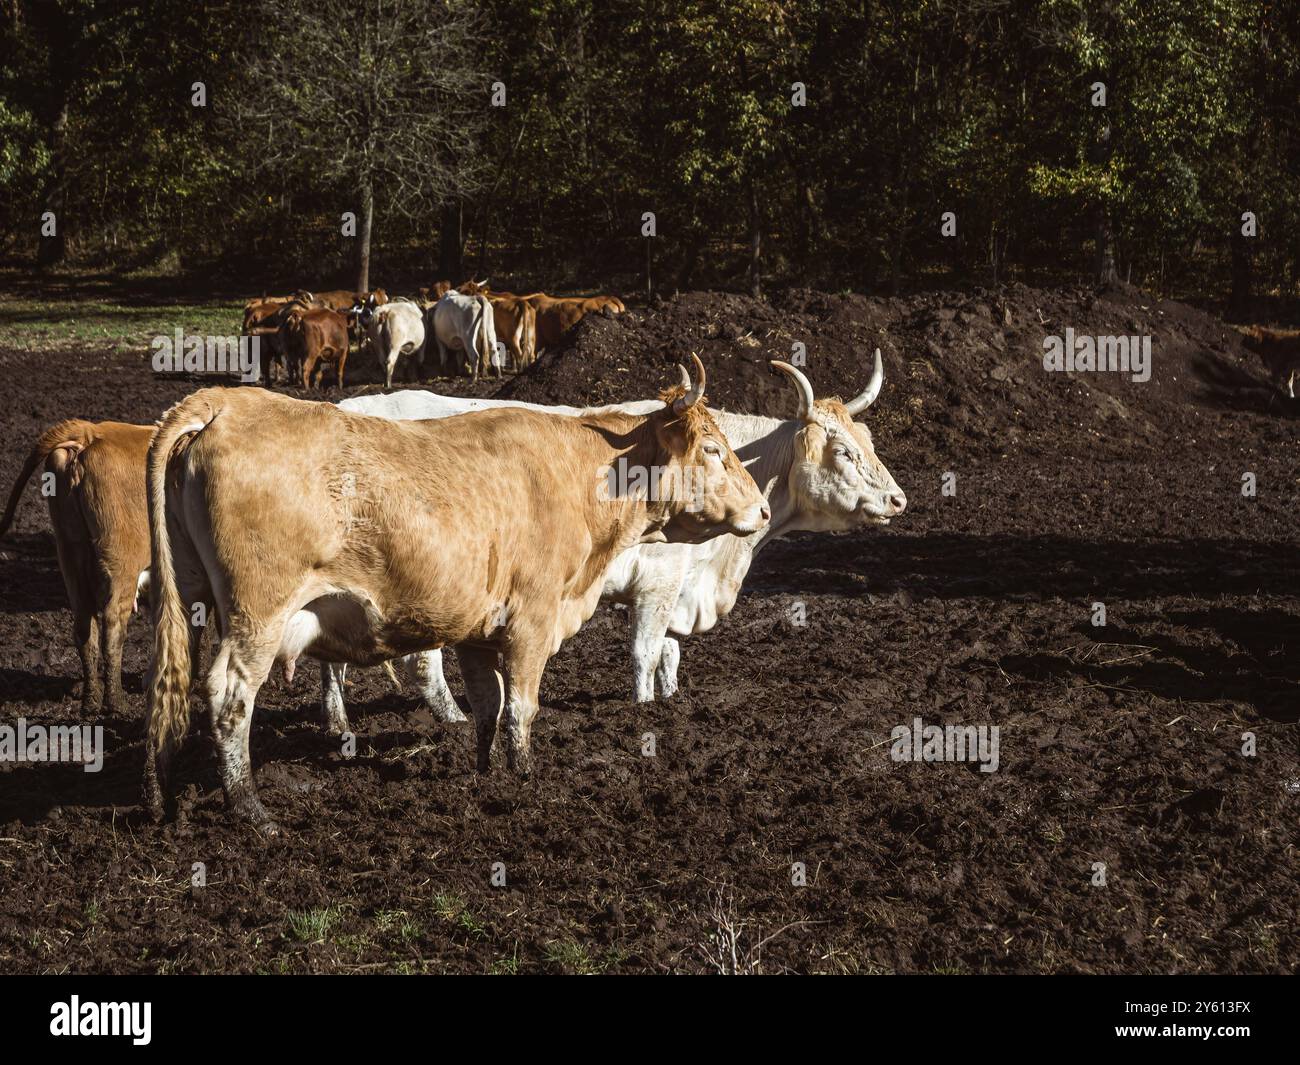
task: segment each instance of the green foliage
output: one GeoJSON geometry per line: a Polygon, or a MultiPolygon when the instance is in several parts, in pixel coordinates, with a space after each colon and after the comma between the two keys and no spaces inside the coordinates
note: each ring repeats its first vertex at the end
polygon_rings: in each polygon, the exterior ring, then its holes
{"type": "MultiPolygon", "coordinates": [[[[400,60],[389,102],[418,130],[418,104],[436,90],[470,135],[434,173],[455,175],[452,191],[408,185],[371,143],[364,94],[340,95],[306,63],[321,49],[295,50],[294,20],[265,21],[287,0],[116,4],[101,0],[17,1],[18,19],[0,34],[7,60],[0,68],[0,236],[30,254],[41,205],[55,195],[55,119],[66,106],[64,210],[72,253],[121,266],[172,255],[185,267],[317,285],[342,276],[349,251],[337,228],[364,171],[375,177],[377,278],[401,270],[432,278],[445,196],[459,193],[465,208],[468,271],[559,288],[605,280],[632,288],[646,263],[640,216],[653,210],[659,226],[652,250],[657,283],[740,284],[751,226],[761,231],[765,270],[834,287],[911,283],[942,270],[959,279],[1067,280],[1088,275],[1102,214],[1111,228],[1120,271],[1138,283],[1223,290],[1231,279],[1231,241],[1245,209],[1259,217],[1254,270],[1267,286],[1288,290],[1300,274],[1300,132],[1300,8],[1257,0],[919,0],[891,5],[832,0],[485,0],[462,78],[481,70],[483,89],[437,90],[415,57],[400,60]],[[229,119],[271,100],[282,119],[249,126],[229,119]],[[505,83],[507,107],[488,107],[488,82],[505,83]],[[209,107],[189,106],[192,82],[206,82],[209,107]],[[939,235],[942,212],[957,214],[957,237],[939,235]],[[1093,83],[1106,84],[1106,107],[1092,106],[1093,83]],[[267,67],[233,61],[262,49],[267,67]],[[806,86],[806,106],[793,105],[794,82],[806,86]],[[258,80],[277,64],[290,75],[258,80]]],[[[367,0],[338,25],[339,41],[358,58],[335,82],[360,87],[386,60],[365,42],[396,0],[367,0]]],[[[457,5],[433,0],[429,20],[457,5]]]]}

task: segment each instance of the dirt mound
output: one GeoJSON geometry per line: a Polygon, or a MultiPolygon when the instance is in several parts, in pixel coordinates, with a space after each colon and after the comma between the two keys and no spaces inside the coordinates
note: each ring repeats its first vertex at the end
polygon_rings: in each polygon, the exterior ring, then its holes
{"type": "Polygon", "coordinates": [[[1223,413],[1242,406],[1258,409],[1269,401],[1268,387],[1256,358],[1248,354],[1239,335],[1217,318],[1178,302],[1154,300],[1129,287],[1048,291],[1015,284],[967,293],[929,293],[895,299],[794,290],[768,302],[728,293],[698,292],[680,295],[649,310],[587,317],[564,343],[500,390],[499,396],[536,402],[601,403],[648,397],[675,378],[674,365],[698,353],[707,365],[710,402],[725,409],[779,416],[791,414],[794,395],[785,379],[769,370],[769,359],[800,360],[818,395],[854,395],[868,382],[873,348],[880,346],[886,366],[886,387],[872,424],[914,447],[975,453],[1108,447],[1165,446],[1170,436],[1196,435],[1223,413]],[[1132,372],[1045,372],[1044,337],[1065,337],[1067,328],[1076,336],[1151,337],[1151,378],[1134,381],[1132,372]]]}

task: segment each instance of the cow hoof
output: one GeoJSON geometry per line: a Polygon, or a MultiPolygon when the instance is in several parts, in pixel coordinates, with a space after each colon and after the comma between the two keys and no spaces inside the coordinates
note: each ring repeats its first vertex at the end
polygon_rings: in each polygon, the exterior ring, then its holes
{"type": "Polygon", "coordinates": [[[429,708],[435,719],[439,720],[446,723],[463,723],[469,720],[467,716],[454,704],[450,706],[430,706],[429,708]]]}

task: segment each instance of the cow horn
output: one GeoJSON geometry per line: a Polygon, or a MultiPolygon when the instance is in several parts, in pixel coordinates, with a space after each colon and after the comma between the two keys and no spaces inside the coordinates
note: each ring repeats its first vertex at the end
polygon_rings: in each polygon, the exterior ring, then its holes
{"type": "Polygon", "coordinates": [[[705,369],[697,354],[691,352],[697,373],[697,379],[693,386],[687,369],[679,364],[683,386],[686,390],[686,394],[678,398],[674,403],[673,409],[677,413],[681,413],[695,405],[703,397],[706,379],[705,369]]]}
{"type": "Polygon", "coordinates": [[[876,398],[880,391],[884,375],[882,358],[880,349],[876,347],[874,359],[874,369],[873,374],[865,390],[853,400],[846,404],[846,408],[851,416],[855,416],[866,410],[876,398]]]}
{"type": "Polygon", "coordinates": [[[811,412],[814,402],[814,394],[812,386],[804,374],[798,369],[789,363],[778,360],[771,360],[770,365],[788,375],[799,393],[800,403],[796,417],[800,419],[806,419],[811,412]]]}

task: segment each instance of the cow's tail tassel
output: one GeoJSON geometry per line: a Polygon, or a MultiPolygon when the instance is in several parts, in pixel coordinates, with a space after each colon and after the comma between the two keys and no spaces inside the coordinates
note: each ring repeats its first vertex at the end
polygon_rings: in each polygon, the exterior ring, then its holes
{"type": "Polygon", "coordinates": [[[161,819],[165,811],[164,799],[170,791],[168,773],[173,753],[188,730],[190,714],[191,652],[189,617],[179,592],[167,528],[166,505],[166,482],[169,459],[180,438],[204,428],[215,414],[207,400],[191,397],[172,408],[160,422],[148,452],[147,481],[151,552],[151,573],[154,613],[154,643],[147,688],[148,698],[145,764],[145,801],[154,819],[161,819]]]}
{"type": "Polygon", "coordinates": [[[402,689],[402,684],[392,664],[391,660],[385,660],[382,665],[384,671],[395,691],[400,692],[402,689]]]}

